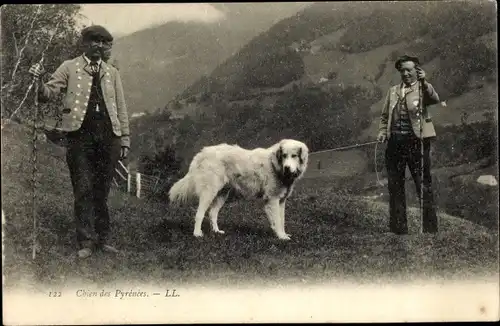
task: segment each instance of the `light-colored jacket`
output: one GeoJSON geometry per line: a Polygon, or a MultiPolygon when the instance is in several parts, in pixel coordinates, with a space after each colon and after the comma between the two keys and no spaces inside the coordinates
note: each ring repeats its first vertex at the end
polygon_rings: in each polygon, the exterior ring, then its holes
{"type": "MultiPolygon", "coordinates": [[[[51,76],[49,81],[43,85],[40,89],[41,100],[52,100],[61,92],[65,93],[62,109],[62,121],[56,130],[66,132],[76,131],[80,128],[84,119],[86,112],[92,84],[92,74],[88,62],[83,55],[70,60],[64,61],[51,76]]],[[[120,74],[116,68],[102,61],[101,64],[100,74],[101,86],[104,99],[111,121],[114,134],[120,137],[122,146],[130,147],[129,121],[120,74]]]]}
{"type": "Polygon", "coordinates": [[[413,130],[415,134],[418,138],[421,138],[420,128],[422,127],[422,132],[423,138],[433,137],[437,136],[435,130],[430,113],[428,111],[428,106],[435,104],[440,102],[439,96],[431,84],[429,82],[426,89],[422,89],[423,112],[421,115],[419,108],[420,101],[419,88],[422,87],[420,81],[411,86],[409,91],[403,96],[401,93],[402,84],[392,86],[387,93],[382,109],[379,126],[379,135],[385,134],[389,140],[391,133],[391,126],[394,110],[400,100],[406,101],[408,112],[413,130]]]}

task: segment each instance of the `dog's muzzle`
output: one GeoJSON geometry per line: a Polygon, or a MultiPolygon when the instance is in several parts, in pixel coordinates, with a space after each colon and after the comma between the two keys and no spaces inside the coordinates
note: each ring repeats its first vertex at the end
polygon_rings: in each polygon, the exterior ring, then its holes
{"type": "Polygon", "coordinates": [[[283,176],[287,179],[293,179],[297,178],[300,174],[300,170],[297,170],[292,172],[289,166],[285,166],[283,169],[283,176]]]}

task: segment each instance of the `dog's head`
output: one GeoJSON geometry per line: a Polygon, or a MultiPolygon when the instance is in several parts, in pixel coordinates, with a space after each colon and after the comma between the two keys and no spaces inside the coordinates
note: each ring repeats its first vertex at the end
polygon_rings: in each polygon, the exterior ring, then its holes
{"type": "Polygon", "coordinates": [[[275,169],[278,172],[287,180],[294,180],[301,177],[307,168],[309,150],[305,144],[299,141],[290,139],[285,139],[274,145],[272,161],[275,169]]]}

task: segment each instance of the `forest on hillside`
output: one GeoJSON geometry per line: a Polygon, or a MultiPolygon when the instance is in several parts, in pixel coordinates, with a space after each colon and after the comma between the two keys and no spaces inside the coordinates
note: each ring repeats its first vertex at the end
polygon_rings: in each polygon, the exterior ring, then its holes
{"type": "MultiPolygon", "coordinates": [[[[357,105],[347,102],[341,93],[328,93],[321,90],[306,89],[301,91],[282,95],[273,108],[266,108],[261,105],[244,105],[240,107],[221,107],[211,115],[203,114],[202,118],[186,116],[182,119],[172,119],[168,111],[158,115],[150,115],[132,122],[132,133],[136,135],[133,150],[139,157],[139,168],[143,173],[159,176],[164,179],[175,179],[185,173],[192,158],[202,147],[219,143],[236,144],[248,148],[269,146],[283,138],[297,138],[308,144],[311,152],[348,145],[372,121],[366,110],[356,111],[355,107],[363,107],[363,100],[367,106],[372,97],[369,93],[362,96],[362,89],[352,89],[353,96],[357,101],[357,105]]],[[[435,168],[473,163],[485,159],[490,165],[497,161],[497,138],[498,128],[496,119],[491,114],[480,122],[464,122],[460,125],[436,126],[436,130],[439,136],[435,141],[433,157],[435,168]]],[[[373,172],[373,149],[366,147],[365,152],[368,164],[366,172],[373,172]]],[[[378,165],[383,167],[383,155],[380,155],[378,165]]]]}
{"type": "Polygon", "coordinates": [[[445,97],[459,94],[464,91],[470,74],[479,73],[490,78],[495,77],[496,65],[496,48],[493,43],[489,46],[476,40],[480,37],[496,31],[496,7],[485,1],[421,2],[413,2],[410,7],[407,2],[394,2],[390,4],[376,2],[360,4],[355,2],[349,3],[331,3],[315,4],[294,16],[283,20],[272,27],[269,31],[254,39],[241,49],[238,53],[216,68],[208,78],[204,78],[186,89],[178,98],[184,98],[207,91],[217,93],[228,93],[240,88],[280,87],[304,77],[303,63],[296,51],[290,51],[290,45],[295,42],[304,42],[309,43],[323,36],[345,29],[339,40],[329,44],[323,44],[324,49],[330,50],[335,49],[347,54],[354,53],[364,53],[379,47],[408,41],[409,47],[393,53],[388,59],[392,60],[404,51],[418,56],[423,64],[437,58],[441,59],[441,66],[437,74],[433,77],[445,97]]]}
{"type": "Polygon", "coordinates": [[[292,137],[303,139],[307,141],[312,151],[342,144],[355,136],[370,123],[368,110],[364,109],[376,98],[380,98],[382,93],[373,94],[360,87],[352,87],[345,89],[331,87],[327,90],[319,88],[301,88],[297,87],[278,96],[273,106],[264,106],[259,99],[238,104],[221,102],[210,112],[205,111],[193,117],[187,116],[180,120],[170,120],[171,115],[168,111],[149,115],[143,118],[134,120],[133,125],[140,138],[137,148],[149,148],[154,151],[160,150],[165,143],[175,142],[176,151],[188,154],[190,148],[195,151],[206,145],[221,142],[237,143],[252,147],[258,144],[270,144],[279,138],[292,137]],[[166,137],[163,137],[164,130],[168,130],[166,137]]]}
{"type": "MultiPolygon", "coordinates": [[[[204,146],[222,142],[236,143],[244,147],[266,147],[285,137],[297,138],[307,143],[312,152],[349,144],[376,119],[370,112],[370,107],[381,99],[388,85],[379,85],[376,80],[369,84],[362,80],[344,86],[341,79],[336,83],[319,84],[305,78],[306,69],[301,52],[290,50],[292,42],[307,44],[342,29],[341,36],[330,43],[322,42],[324,51],[338,51],[347,55],[365,53],[384,46],[405,42],[407,47],[395,50],[382,62],[373,62],[380,67],[375,80],[384,73],[384,69],[393,69],[391,61],[405,52],[419,56],[424,64],[433,61],[437,63],[432,75],[432,82],[443,98],[451,98],[472,90],[470,81],[474,75],[485,83],[496,82],[496,51],[494,41],[483,38],[495,32],[495,7],[485,2],[415,2],[410,8],[407,3],[399,2],[383,5],[375,1],[364,6],[355,3],[329,4],[315,4],[296,15],[280,22],[245,46],[241,51],[221,65],[209,76],[192,85],[174,101],[177,111],[182,111],[187,99],[191,106],[197,107],[196,111],[180,120],[170,120],[170,106],[159,109],[157,113],[134,122],[137,142],[137,155],[141,156],[141,165],[145,173],[175,174],[185,170],[193,155],[204,146]]],[[[480,156],[493,155],[491,150],[481,149],[485,142],[491,144],[490,130],[494,127],[488,125],[485,134],[475,135],[476,144],[470,144],[470,161],[480,156]]],[[[443,126],[440,132],[447,134],[453,129],[454,137],[468,136],[468,126],[443,126]]],[[[336,72],[326,71],[329,78],[335,80],[336,72]]],[[[453,157],[444,146],[438,147],[453,157]]],[[[451,163],[443,159],[439,159],[445,164],[451,163]]]]}

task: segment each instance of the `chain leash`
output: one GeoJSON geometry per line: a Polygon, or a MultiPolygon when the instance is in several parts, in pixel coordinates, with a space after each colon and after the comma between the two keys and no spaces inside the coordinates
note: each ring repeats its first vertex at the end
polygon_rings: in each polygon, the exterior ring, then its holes
{"type": "Polygon", "coordinates": [[[338,151],[348,149],[356,148],[365,146],[375,144],[374,155],[374,164],[377,181],[377,185],[384,186],[380,179],[378,166],[377,157],[378,150],[378,146],[379,140],[374,140],[376,141],[371,141],[359,144],[357,144],[349,145],[332,149],[324,150],[320,151],[312,152],[309,154],[310,156],[316,154],[328,152],[338,151]]]}

